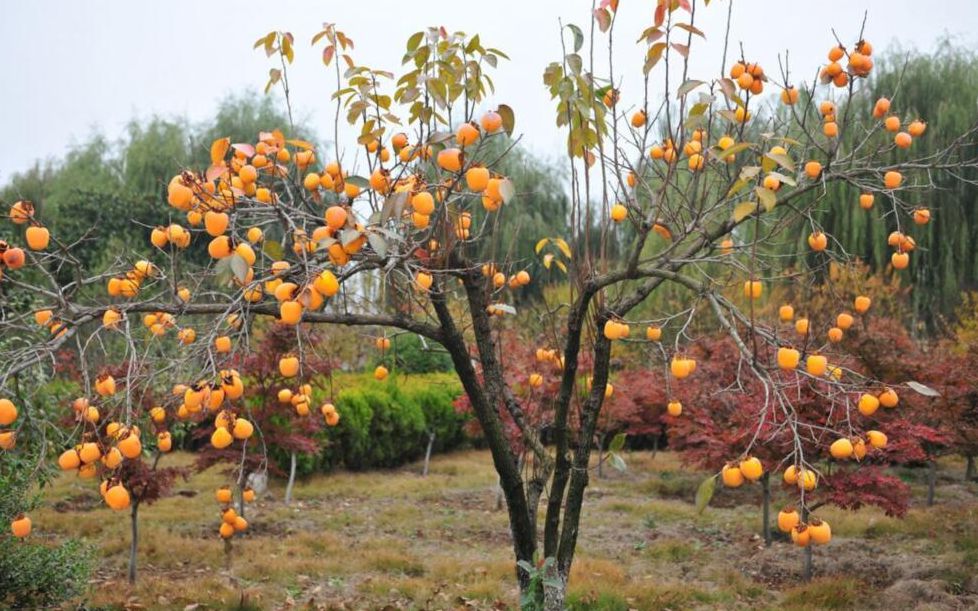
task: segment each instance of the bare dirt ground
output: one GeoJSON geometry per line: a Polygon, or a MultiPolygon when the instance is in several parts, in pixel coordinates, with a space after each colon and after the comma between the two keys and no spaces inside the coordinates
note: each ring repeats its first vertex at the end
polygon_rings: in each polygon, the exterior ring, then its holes
{"type": "MultiPolygon", "coordinates": [[[[418,464],[392,471],[318,476],[298,484],[295,502],[286,507],[280,482],[247,508],[248,533],[233,540],[230,569],[225,568],[224,546],[217,533],[220,517],[212,492],[226,480],[219,468],[177,483],[174,495],[140,510],[139,581],[131,588],[125,580],[129,541],[128,512],[114,513],[104,507],[92,482],[64,476],[45,492],[46,506],[34,515],[35,534],[43,538],[82,537],[98,547],[100,560],[88,597],[75,603],[91,608],[262,609],[518,609],[506,514],[496,510],[495,480],[488,452],[470,451],[436,457],[429,476],[421,478],[418,464]]],[[[818,513],[832,525],[834,541],[814,552],[815,580],[802,582],[802,552],[780,538],[768,549],[760,537],[760,487],[718,491],[714,504],[698,515],[692,502],[703,475],[684,468],[671,453],[627,453],[628,472],[605,471],[604,478],[592,477],[571,586],[571,604],[574,609],[968,609],[978,607],[978,484],[963,482],[963,465],[951,459],[941,464],[935,507],[924,507],[923,472],[901,471],[914,490],[914,506],[904,520],[889,518],[872,508],[850,513],[828,508],[818,513]]],[[[190,455],[165,456],[163,464],[189,464],[190,455]]],[[[787,500],[776,496],[774,512],[787,500]]]]}

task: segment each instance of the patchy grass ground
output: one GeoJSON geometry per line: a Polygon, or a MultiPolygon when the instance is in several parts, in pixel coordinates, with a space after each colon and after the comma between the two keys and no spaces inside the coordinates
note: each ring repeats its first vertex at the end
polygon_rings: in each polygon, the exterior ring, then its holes
{"type": "MultiPolygon", "coordinates": [[[[471,451],[436,457],[429,476],[422,478],[416,465],[393,471],[315,477],[298,485],[294,504],[285,507],[279,482],[248,508],[249,534],[234,540],[231,569],[224,569],[224,547],[217,534],[219,515],[212,491],[226,481],[218,468],[177,484],[175,495],[140,509],[140,579],[134,588],[125,582],[129,535],[128,514],[105,509],[92,483],[64,476],[45,492],[46,506],[34,514],[35,532],[41,537],[78,536],[101,549],[101,563],[84,604],[91,608],[163,608],[254,609],[261,608],[394,609],[517,608],[506,512],[495,510],[495,479],[487,452],[471,451]]],[[[834,542],[815,551],[816,580],[806,584],[799,579],[802,553],[783,540],[766,549],[760,539],[759,487],[718,492],[715,505],[698,515],[691,502],[702,475],[682,468],[673,454],[640,452],[628,455],[629,471],[592,479],[586,503],[579,552],[571,582],[571,601],[574,609],[764,608],[769,609],[974,608],[978,600],[978,485],[962,482],[963,464],[942,462],[935,508],[922,507],[924,472],[901,473],[913,485],[916,502],[906,520],[891,519],[872,509],[851,513],[830,509],[819,512],[833,526],[834,542]]],[[[163,463],[190,463],[189,455],[173,455],[163,463]]]]}

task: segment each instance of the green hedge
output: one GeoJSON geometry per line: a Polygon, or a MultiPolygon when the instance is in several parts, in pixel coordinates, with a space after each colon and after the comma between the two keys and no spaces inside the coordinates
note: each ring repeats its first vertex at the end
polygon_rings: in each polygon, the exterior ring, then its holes
{"type": "Polygon", "coordinates": [[[430,431],[436,433],[434,451],[443,452],[457,447],[465,440],[462,428],[465,418],[455,412],[453,402],[460,392],[460,385],[451,375],[394,376],[383,382],[378,382],[367,376],[351,376],[335,380],[342,389],[336,397],[336,405],[341,417],[339,425],[326,431],[324,441],[327,445],[320,466],[325,471],[341,464],[351,470],[394,467],[418,459],[424,455],[430,431]]]}

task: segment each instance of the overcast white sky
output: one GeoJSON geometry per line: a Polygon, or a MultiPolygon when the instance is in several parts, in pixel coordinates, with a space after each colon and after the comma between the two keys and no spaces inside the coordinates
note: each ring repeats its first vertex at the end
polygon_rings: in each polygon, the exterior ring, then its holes
{"type": "MultiPolygon", "coordinates": [[[[560,153],[564,136],[553,127],[553,106],[540,78],[545,65],[561,56],[557,20],[586,24],[592,0],[396,0],[236,2],[97,0],[34,0],[5,3],[0,29],[3,84],[0,125],[6,145],[0,148],[0,184],[39,158],[57,157],[96,130],[115,138],[131,118],[186,116],[197,122],[209,116],[223,97],[233,92],[261,91],[269,64],[263,53],[251,50],[252,41],[271,29],[290,30],[297,38],[297,59],[290,78],[299,115],[311,117],[320,137],[331,138],[328,99],[332,90],[317,53],[309,47],[310,38],[324,21],[336,22],[355,42],[357,63],[397,71],[407,36],[429,24],[481,34],[483,44],[503,49],[513,60],[501,63],[494,77],[498,89],[493,103],[507,103],[516,110],[518,131],[531,151],[550,156],[560,153]]],[[[719,68],[728,2],[734,1],[731,38],[770,72],[776,72],[778,54],[789,48],[793,72],[811,75],[833,42],[832,27],[847,44],[856,40],[864,10],[869,12],[866,35],[878,50],[896,45],[930,51],[945,33],[973,49],[978,43],[978,0],[714,0],[708,8],[698,10],[696,24],[707,33],[707,41],[694,50],[690,78],[714,78],[719,68]]],[[[644,48],[632,43],[650,22],[654,0],[620,0],[620,20],[616,27],[616,71],[632,75],[623,81],[623,102],[630,104],[640,100],[640,67],[644,48]]]]}

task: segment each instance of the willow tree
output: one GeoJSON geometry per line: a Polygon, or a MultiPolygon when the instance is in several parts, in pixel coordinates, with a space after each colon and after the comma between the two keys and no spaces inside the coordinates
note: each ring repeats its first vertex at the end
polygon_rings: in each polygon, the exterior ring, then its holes
{"type": "MultiPolygon", "coordinates": [[[[535,280],[496,242],[523,199],[511,179],[497,173],[506,154],[490,145],[516,128],[513,108],[492,101],[491,71],[507,57],[477,36],[432,27],[408,38],[401,75],[356,64],[351,39],[329,23],[311,41],[336,81],[334,135],[343,119],[356,128],[357,142],[318,149],[299,135],[268,129],[246,143],[218,137],[211,145],[209,168],[188,168],[168,181],[169,214],[186,214],[187,226],[175,221],[145,230],[153,247],[122,253],[108,275],[92,277],[77,267],[70,245],[49,237],[26,201],[13,205],[10,219],[27,229],[28,253],[8,244],[3,291],[31,293],[34,307],[4,312],[1,332],[7,351],[0,373],[4,393],[18,373],[44,365],[58,349],[73,345],[82,371],[82,406],[77,421],[86,461],[120,443],[106,432],[163,435],[175,420],[213,420],[212,445],[240,449],[241,461],[264,446],[241,395],[250,375],[242,368],[255,336],[270,325],[295,326],[295,348],[280,356],[281,374],[296,381],[279,396],[300,419],[311,412],[303,362],[324,345],[310,340],[310,327],[337,325],[367,328],[383,352],[389,331],[415,334],[445,346],[482,429],[505,497],[522,601],[527,606],[563,608],[593,460],[595,430],[609,386],[612,352],[629,340],[650,346],[650,366],[668,366],[674,384],[696,384],[692,321],[708,319],[734,339],[742,375],[763,395],[755,434],[719,473],[724,485],[737,486],[780,468],[797,491],[801,511],[789,527],[798,545],[828,542],[830,527],[806,511],[806,493],[818,485],[819,467],[800,440],[831,444],[835,458],[871,458],[887,437],[866,427],[856,411],[856,397],[895,406],[902,381],[875,381],[831,363],[833,344],[858,331],[849,313],[827,332],[817,321],[798,320],[798,336],[757,314],[770,286],[803,282],[829,261],[846,262],[814,219],[835,182],[856,184],[906,221],[913,210],[905,195],[931,187],[929,169],[954,165],[973,169],[974,126],[947,142],[940,152],[916,156],[909,133],[895,138],[882,128],[887,112],[861,112],[847,104],[873,69],[872,49],[860,32],[848,49],[827,38],[830,58],[818,82],[793,82],[786,64],[777,78],[746,56],[717,58],[729,75],[693,74],[688,59],[702,35],[695,18],[702,4],[659,0],[647,25],[619,24],[614,0],[592,12],[588,37],[574,24],[560,28],[564,54],[544,69],[544,82],[555,102],[556,128],[566,131],[570,205],[566,236],[527,236],[547,273],[567,274],[569,293],[536,305],[542,345],[529,346],[541,364],[527,385],[513,383],[513,358],[500,348],[500,332],[514,315],[514,296],[535,280]],[[788,239],[802,221],[809,224],[816,265],[783,277],[767,244],[788,239]],[[646,89],[619,90],[615,41],[639,39],[646,89]],[[670,284],[685,288],[688,300],[652,319],[635,317],[636,307],[670,284]],[[780,460],[763,464],[750,455],[772,429],[798,439],[780,460]],[[109,335],[126,343],[123,365],[101,373],[90,365],[109,335]],[[798,384],[809,385],[829,407],[815,422],[792,403],[798,384]],[[190,275],[181,262],[189,245],[206,241],[213,265],[190,275]],[[626,250],[612,257],[610,246],[625,223],[634,229],[626,250]],[[368,276],[381,286],[382,298],[366,297],[362,289],[368,276]],[[58,282],[51,268],[76,268],[75,280],[58,282]],[[661,79],[668,97],[652,97],[652,79],[661,79]],[[629,339],[630,325],[649,326],[642,336],[629,339]],[[552,380],[554,393],[525,391],[552,380]],[[789,112],[765,112],[780,99],[789,112]]],[[[295,57],[295,39],[288,32],[271,32],[255,43],[272,61],[267,88],[282,87],[288,101],[288,69],[295,57]]],[[[126,483],[113,468],[89,461],[108,488],[111,506],[121,508],[126,483]]],[[[839,307],[869,316],[871,295],[839,294],[839,307]]],[[[895,241],[894,266],[904,268],[914,239],[906,234],[895,241]]],[[[343,416],[328,403],[320,408],[328,424],[343,416]]],[[[222,536],[234,537],[226,512],[222,536]]],[[[918,135],[927,128],[915,123],[906,129],[918,135]]]]}

